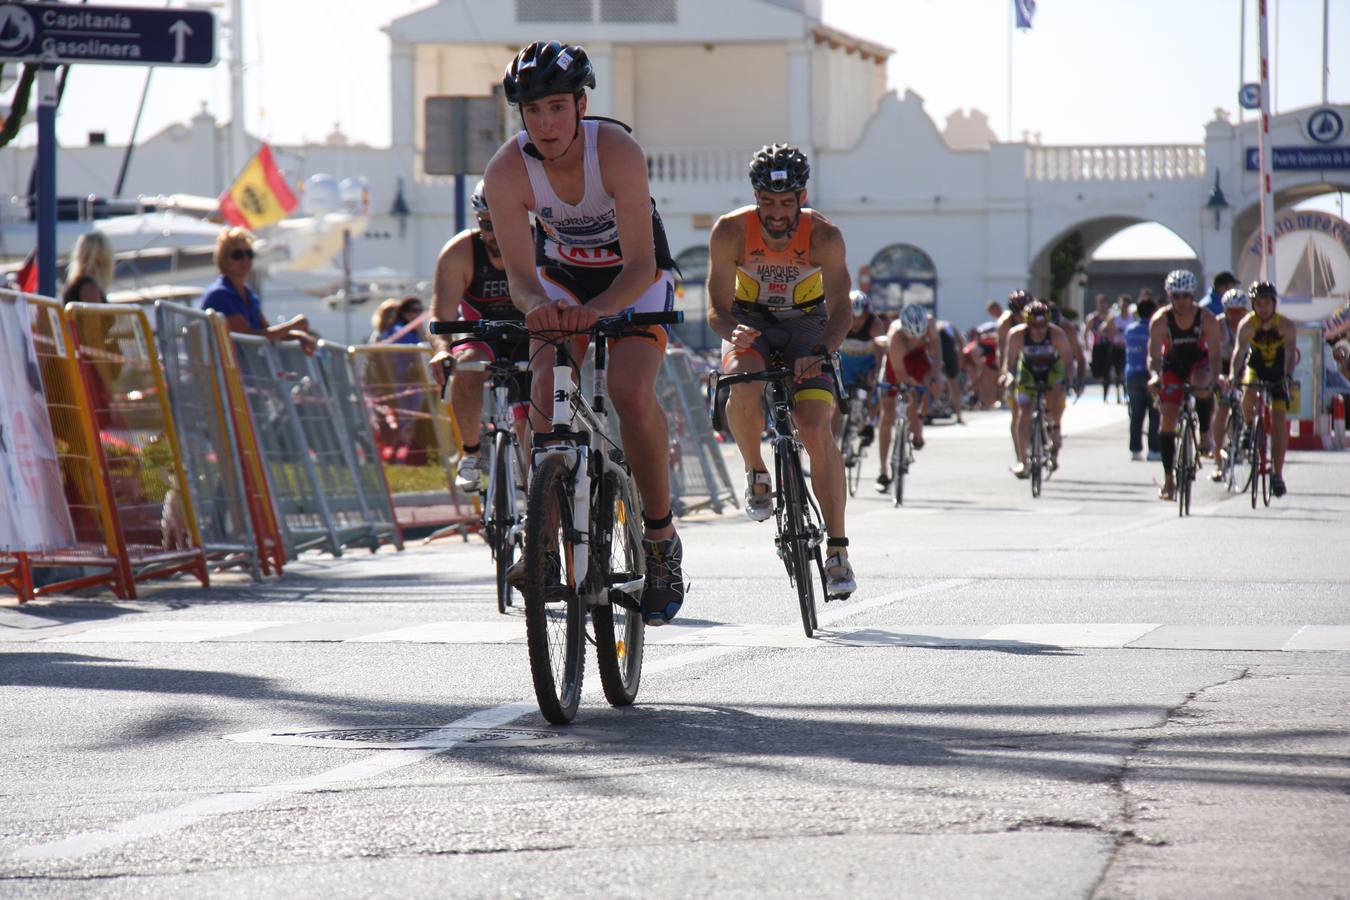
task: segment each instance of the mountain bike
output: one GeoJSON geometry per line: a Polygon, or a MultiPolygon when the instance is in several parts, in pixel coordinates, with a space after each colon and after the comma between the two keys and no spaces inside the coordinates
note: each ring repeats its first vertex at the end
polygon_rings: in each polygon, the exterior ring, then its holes
{"type": "MultiPolygon", "coordinates": [[[[523,543],[526,472],[521,444],[513,426],[515,410],[520,404],[529,402],[528,361],[494,360],[446,364],[447,371],[487,371],[493,400],[486,491],[482,508],[483,533],[495,561],[497,605],[499,613],[505,614],[512,605],[513,590],[506,577],[523,543]]],[[[450,347],[476,342],[479,337],[453,342],[450,347]]]]}
{"type": "MultiPolygon", "coordinates": [[[[820,547],[826,538],[819,507],[807,484],[801,462],[802,445],[792,419],[795,374],[791,368],[785,367],[780,354],[771,352],[766,371],[718,376],[716,383],[718,402],[714,406],[714,417],[719,416],[725,405],[724,390],[741,383],[760,382],[765,384],[769,408],[768,431],[775,462],[775,495],[776,549],[796,590],[804,632],[809,639],[818,626],[815,598],[815,581],[819,579],[822,596],[830,600],[820,547]]],[[[714,427],[721,427],[721,422],[715,418],[714,427]]]]}
{"type": "MultiPolygon", "coordinates": [[[[682,312],[620,314],[602,318],[584,332],[550,334],[547,338],[556,351],[550,431],[534,434],[523,553],[526,632],[532,679],[540,711],[551,724],[567,724],[574,719],[580,702],[587,639],[594,643],[604,696],[614,706],[633,704],[639,690],[645,635],[640,603],[646,576],[640,496],[624,453],[607,438],[608,407],[605,380],[608,340],[644,333],[644,326],[682,323],[682,312]],[[571,337],[590,337],[595,349],[594,385],[589,397],[577,384],[571,337]],[[594,634],[587,635],[585,623],[589,612],[594,634]]],[[[469,333],[479,337],[530,334],[523,322],[433,322],[432,333],[469,333]]]]}

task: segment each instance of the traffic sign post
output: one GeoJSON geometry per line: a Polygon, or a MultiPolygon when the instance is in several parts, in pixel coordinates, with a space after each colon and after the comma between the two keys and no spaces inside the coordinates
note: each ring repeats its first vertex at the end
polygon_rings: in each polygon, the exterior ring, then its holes
{"type": "Polygon", "coordinates": [[[139,65],[210,66],[216,63],[214,15],[208,11],[101,6],[93,7],[54,3],[0,2],[0,62],[38,63],[43,66],[38,76],[37,247],[39,293],[55,297],[56,271],[56,220],[57,212],[55,123],[57,96],[55,65],[81,63],[139,65]]]}

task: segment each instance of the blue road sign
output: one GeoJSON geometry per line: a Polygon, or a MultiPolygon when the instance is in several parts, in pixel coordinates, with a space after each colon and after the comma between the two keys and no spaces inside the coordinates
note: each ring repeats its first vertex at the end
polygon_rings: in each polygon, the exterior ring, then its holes
{"type": "Polygon", "coordinates": [[[1239,104],[1243,109],[1252,110],[1259,109],[1261,104],[1260,100],[1261,96],[1260,83],[1247,83],[1242,85],[1239,94],[1239,104]]]}
{"type": "Polygon", "coordinates": [[[1344,130],[1344,122],[1339,113],[1333,109],[1324,107],[1314,111],[1308,118],[1306,127],[1309,137],[1321,144],[1331,144],[1339,140],[1344,130]]]}
{"type": "Polygon", "coordinates": [[[214,15],[208,11],[41,3],[0,3],[0,60],[20,60],[33,62],[150,65],[211,66],[216,62],[214,15]]]}
{"type": "MultiPolygon", "coordinates": [[[[1272,152],[1273,170],[1278,171],[1300,170],[1307,171],[1350,169],[1350,147],[1273,147],[1272,152]]],[[[1246,170],[1255,172],[1258,168],[1258,148],[1252,147],[1246,149],[1246,170]]]]}

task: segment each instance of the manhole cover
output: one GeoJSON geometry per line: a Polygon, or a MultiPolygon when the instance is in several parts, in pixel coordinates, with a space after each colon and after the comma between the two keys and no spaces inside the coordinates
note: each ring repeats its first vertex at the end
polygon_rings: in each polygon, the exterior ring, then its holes
{"type": "Polygon", "coordinates": [[[227,735],[224,739],[240,742],[346,749],[398,749],[402,750],[462,748],[539,747],[583,743],[608,739],[608,735],[588,730],[557,731],[514,728],[479,729],[467,727],[414,726],[386,726],[382,727],[277,730],[263,730],[227,735]]]}

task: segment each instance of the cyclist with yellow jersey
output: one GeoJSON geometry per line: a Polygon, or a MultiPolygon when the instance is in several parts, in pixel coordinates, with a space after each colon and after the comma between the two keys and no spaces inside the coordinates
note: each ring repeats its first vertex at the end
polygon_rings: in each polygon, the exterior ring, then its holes
{"type": "Polygon", "coordinates": [[[1236,373],[1244,354],[1250,349],[1243,377],[1242,413],[1248,430],[1252,425],[1256,397],[1252,385],[1259,382],[1272,384],[1270,399],[1272,423],[1272,475],[1270,483],[1271,493],[1276,497],[1285,496],[1286,486],[1282,476],[1288,440],[1286,423],[1290,401],[1288,383],[1297,361],[1295,323],[1276,312],[1278,298],[1276,288],[1270,282],[1254,282],[1248,291],[1253,309],[1243,320],[1237,331],[1230,371],[1236,373]]]}
{"type": "MultiPolygon", "coordinates": [[[[857,589],[848,556],[845,517],[846,490],[843,461],[831,429],[836,396],[828,356],[841,345],[852,323],[844,240],[838,228],[805,204],[810,167],[805,155],[788,144],[765,146],[752,157],[749,172],[756,203],[722,216],[711,231],[708,281],[709,326],[723,338],[723,367],[727,374],[764,372],[769,356],[776,352],[796,374],[794,420],[811,461],[812,481],[829,537],[825,565],[828,592],[843,597],[857,589]]],[[[763,385],[755,383],[732,385],[727,403],[727,419],[747,472],[746,515],[761,522],[773,516],[772,483],[761,450],[763,385]]]]}

